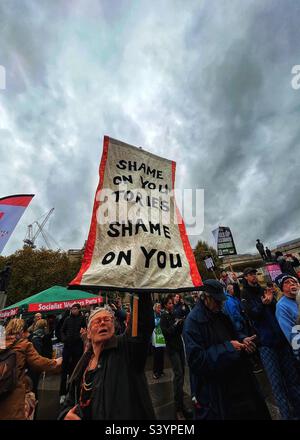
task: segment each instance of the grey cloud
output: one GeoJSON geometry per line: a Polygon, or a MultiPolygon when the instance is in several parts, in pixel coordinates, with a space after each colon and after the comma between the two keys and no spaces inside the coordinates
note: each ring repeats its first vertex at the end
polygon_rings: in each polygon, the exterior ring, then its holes
{"type": "Polygon", "coordinates": [[[298,183],[300,93],[291,88],[291,66],[300,63],[297,43],[300,37],[299,20],[299,6],[293,1],[223,1],[189,2],[169,1],[151,4],[144,2],[74,1],[71,8],[68,1],[53,2],[25,0],[19,10],[16,1],[0,2],[1,47],[0,64],[6,65],[8,74],[8,89],[0,94],[0,128],[0,153],[5,162],[2,195],[18,192],[33,192],[37,194],[6,248],[6,254],[20,247],[27,224],[54,206],[55,211],[48,229],[65,248],[81,247],[87,236],[97,181],[103,134],[108,135],[177,161],[177,188],[205,188],[205,230],[202,236],[191,237],[192,245],[201,237],[213,243],[211,231],[217,223],[231,226],[239,252],[253,251],[256,238],[260,237],[271,246],[284,239],[292,239],[299,235],[296,226],[299,222],[298,183]]]}

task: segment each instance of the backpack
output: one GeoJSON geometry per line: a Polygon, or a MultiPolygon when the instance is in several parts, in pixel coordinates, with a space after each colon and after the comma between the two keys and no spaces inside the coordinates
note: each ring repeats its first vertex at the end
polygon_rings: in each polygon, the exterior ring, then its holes
{"type": "Polygon", "coordinates": [[[15,352],[12,348],[14,344],[4,350],[0,351],[0,399],[4,398],[10,393],[14,390],[17,384],[17,357],[15,352]]]}

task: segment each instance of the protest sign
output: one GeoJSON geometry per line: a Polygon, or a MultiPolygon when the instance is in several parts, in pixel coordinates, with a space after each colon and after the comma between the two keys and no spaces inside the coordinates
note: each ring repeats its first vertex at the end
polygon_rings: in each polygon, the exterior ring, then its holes
{"type": "Polygon", "coordinates": [[[231,255],[235,255],[237,254],[232,234],[230,228],[228,227],[219,226],[219,227],[212,231],[213,234],[216,242],[218,254],[219,257],[231,255]]]}
{"type": "Polygon", "coordinates": [[[99,173],[100,177],[95,198],[90,229],[81,269],[75,279],[70,283],[71,287],[79,286],[87,288],[100,288],[108,290],[165,292],[194,290],[202,284],[193,253],[186,232],[184,223],[174,199],[175,162],[159,157],[144,150],[105,136],[99,173]]]}

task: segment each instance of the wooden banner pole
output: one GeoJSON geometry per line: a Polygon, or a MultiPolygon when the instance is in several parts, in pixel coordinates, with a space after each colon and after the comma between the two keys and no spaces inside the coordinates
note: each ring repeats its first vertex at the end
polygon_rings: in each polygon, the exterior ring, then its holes
{"type": "Polygon", "coordinates": [[[134,295],[133,298],[132,318],[132,337],[137,337],[138,333],[138,303],[139,297],[136,295],[134,295]]]}

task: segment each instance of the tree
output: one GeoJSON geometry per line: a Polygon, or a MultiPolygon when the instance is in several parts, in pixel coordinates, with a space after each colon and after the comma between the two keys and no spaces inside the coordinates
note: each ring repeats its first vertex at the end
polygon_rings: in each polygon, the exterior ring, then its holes
{"type": "Polygon", "coordinates": [[[199,240],[194,250],[194,254],[197,266],[203,280],[214,278],[214,273],[210,270],[207,269],[204,260],[205,256],[212,256],[213,260],[216,267],[215,272],[218,279],[220,275],[220,271],[219,267],[221,263],[216,251],[213,247],[210,246],[204,241],[199,240]]]}
{"type": "Polygon", "coordinates": [[[17,251],[8,257],[0,257],[0,271],[10,260],[12,270],[7,292],[8,294],[7,306],[15,303],[34,294],[38,293],[55,285],[65,286],[73,279],[80,269],[81,262],[77,261],[71,262],[68,256],[65,252],[42,249],[32,249],[29,246],[17,251]]]}

